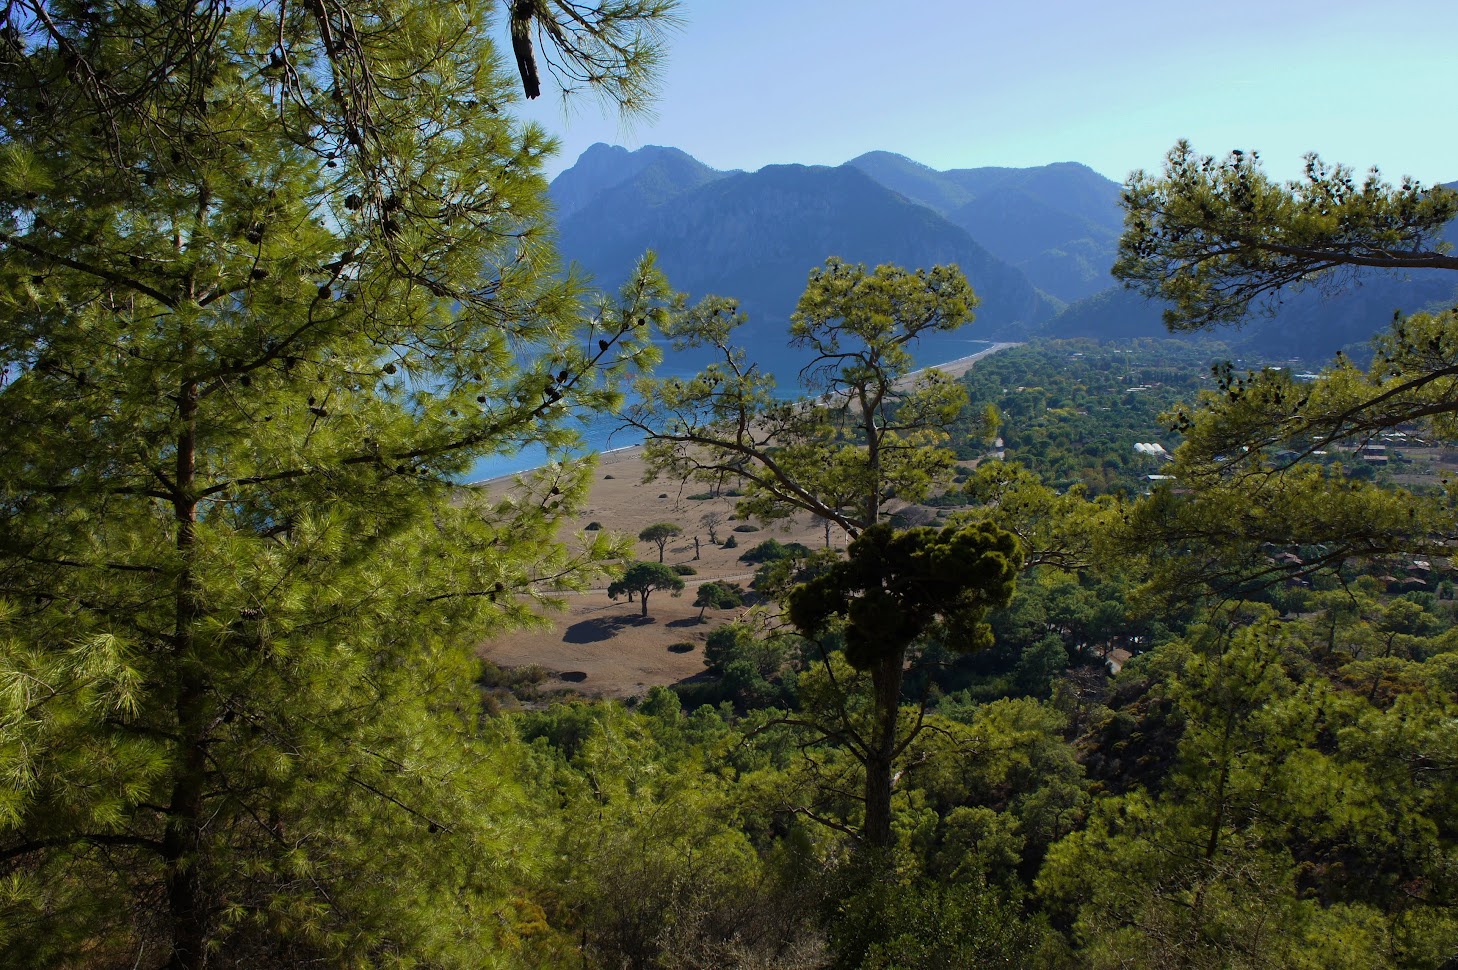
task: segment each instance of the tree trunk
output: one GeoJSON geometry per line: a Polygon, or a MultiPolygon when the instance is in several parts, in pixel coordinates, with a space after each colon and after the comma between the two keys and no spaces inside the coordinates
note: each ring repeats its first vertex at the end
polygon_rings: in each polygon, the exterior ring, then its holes
{"type": "Polygon", "coordinates": [[[173,950],[168,963],[169,970],[192,970],[204,965],[208,918],[201,878],[199,857],[204,811],[203,796],[207,769],[208,693],[202,665],[196,655],[194,629],[200,611],[195,564],[197,509],[195,478],[198,387],[188,383],[179,394],[180,431],[177,450],[173,499],[177,546],[182,564],[176,585],[173,653],[179,682],[175,708],[178,744],[174,777],[162,847],[173,950]]]}
{"type": "MultiPolygon", "coordinates": [[[[873,401],[868,395],[867,389],[863,386],[859,390],[862,429],[866,437],[867,473],[872,489],[865,497],[864,516],[866,529],[878,524],[882,483],[881,460],[881,431],[876,426],[875,415],[880,405],[882,394],[877,394],[873,401]]],[[[897,673],[898,689],[900,677],[897,673]]]]}
{"type": "Polygon", "coordinates": [[[648,614],[647,607],[648,593],[646,590],[641,593],[641,615],[646,618],[648,614]]]}
{"type": "Polygon", "coordinates": [[[866,760],[865,817],[862,835],[866,847],[885,848],[892,843],[891,818],[891,802],[894,780],[893,773],[904,659],[903,652],[898,650],[875,665],[871,670],[876,719],[875,734],[866,760]]]}

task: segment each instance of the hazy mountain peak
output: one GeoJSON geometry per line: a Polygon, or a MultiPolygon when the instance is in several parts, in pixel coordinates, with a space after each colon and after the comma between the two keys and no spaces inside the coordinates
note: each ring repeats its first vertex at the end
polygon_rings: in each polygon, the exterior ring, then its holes
{"type": "Polygon", "coordinates": [[[686,186],[696,184],[722,174],[675,147],[649,145],[631,151],[623,147],[599,142],[584,151],[573,166],[560,173],[551,183],[550,194],[556,207],[559,220],[567,218],[605,193],[655,168],[665,171],[669,183],[677,182],[686,186]]]}
{"type": "Polygon", "coordinates": [[[929,166],[902,155],[886,151],[871,151],[850,160],[842,167],[859,171],[910,200],[944,214],[972,200],[973,194],[929,166]]]}
{"type": "Polygon", "coordinates": [[[862,154],[844,163],[850,166],[864,169],[868,167],[883,166],[892,166],[920,170],[930,173],[936,173],[935,169],[905,155],[884,150],[874,150],[862,154]]]}

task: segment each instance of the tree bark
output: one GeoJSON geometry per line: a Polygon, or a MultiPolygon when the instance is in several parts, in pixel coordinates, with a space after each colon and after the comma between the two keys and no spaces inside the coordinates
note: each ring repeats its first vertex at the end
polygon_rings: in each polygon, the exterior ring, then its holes
{"type": "Polygon", "coordinates": [[[871,670],[876,722],[873,743],[866,757],[865,808],[865,818],[862,835],[866,847],[885,848],[892,843],[891,816],[891,803],[894,781],[893,773],[901,690],[904,672],[904,654],[898,650],[882,659],[871,670]]]}
{"type": "Polygon", "coordinates": [[[193,382],[184,385],[179,396],[180,431],[177,450],[173,499],[177,546],[182,564],[176,583],[173,654],[178,673],[178,691],[175,703],[178,741],[176,772],[167,811],[167,825],[162,845],[172,941],[168,970],[191,970],[204,966],[208,916],[198,864],[204,811],[203,796],[206,776],[207,688],[195,650],[194,628],[200,612],[195,563],[197,510],[196,475],[198,386],[193,382]]]}

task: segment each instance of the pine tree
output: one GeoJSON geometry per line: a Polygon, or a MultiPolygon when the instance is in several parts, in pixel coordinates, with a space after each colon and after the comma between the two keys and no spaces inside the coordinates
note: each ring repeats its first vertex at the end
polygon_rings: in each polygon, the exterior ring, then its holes
{"type": "Polygon", "coordinates": [[[0,493],[0,959],[10,966],[75,964],[179,967],[394,961],[491,966],[492,910],[506,891],[507,847],[530,845],[501,811],[514,791],[500,754],[478,743],[472,645],[530,619],[545,576],[584,582],[613,549],[599,537],[571,555],[554,539],[559,521],[584,495],[586,465],[548,466],[518,498],[494,504],[455,485],[478,458],[537,441],[558,450],[574,440],[564,416],[616,402],[615,374],[643,356],[634,330],[582,333],[579,284],[560,273],[547,237],[540,158],[553,147],[545,133],[502,112],[513,96],[490,39],[495,5],[377,3],[294,5],[9,4],[0,44],[0,493]]]}
{"type": "MultiPolygon", "coordinates": [[[[951,265],[911,271],[888,264],[871,269],[832,258],[811,272],[790,326],[790,345],[812,355],[799,377],[807,400],[785,401],[776,391],[775,377],[760,370],[748,357],[735,330],[747,321],[733,300],[709,296],[690,310],[670,315],[665,333],[676,349],[707,348],[715,361],[689,380],[644,377],[635,384],[639,400],[623,414],[626,424],[646,434],[645,456],[653,471],[714,482],[743,484],[746,496],[736,504],[741,514],[769,521],[805,512],[833,522],[853,536],[878,523],[890,503],[916,501],[951,478],[955,459],[946,429],[967,404],[966,390],[936,369],[914,373],[910,349],[921,335],[955,330],[971,320],[977,299],[961,270],[951,265]]],[[[640,276],[656,275],[651,263],[640,269],[640,276]]]]}
{"type": "Polygon", "coordinates": [[[892,801],[897,761],[921,732],[924,710],[903,730],[901,704],[907,657],[913,642],[940,626],[946,644],[959,653],[989,647],[993,636],[984,618],[990,609],[1008,605],[1022,561],[1021,547],[1015,535],[986,523],[937,530],[923,527],[897,532],[884,523],[870,528],[849,545],[846,557],[816,577],[793,588],[787,597],[788,619],[804,636],[817,639],[839,622],[845,641],[844,658],[854,670],[870,672],[873,713],[868,727],[859,729],[845,718],[833,728],[818,727],[823,735],[840,738],[864,769],[864,822],[860,833],[864,846],[883,849],[892,845],[892,801]]]}

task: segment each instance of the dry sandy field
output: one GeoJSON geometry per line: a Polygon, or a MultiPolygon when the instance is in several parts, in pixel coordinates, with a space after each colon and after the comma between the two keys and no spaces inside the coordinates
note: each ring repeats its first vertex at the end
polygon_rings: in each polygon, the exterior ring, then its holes
{"type": "MultiPolygon", "coordinates": [[[[738,556],[768,538],[821,548],[826,537],[821,523],[805,514],[784,527],[775,524],[750,533],[732,530],[751,523],[732,520],[734,498],[689,498],[689,494],[703,495],[707,485],[662,480],[644,483],[641,449],[634,447],[600,455],[590,495],[583,512],[563,528],[569,536],[592,522],[634,538],[636,558],[656,562],[658,546],[636,541],[637,534],[652,523],[672,522],[684,531],[666,545],[664,563],[690,565],[697,574],[684,577],[687,589],[677,598],[661,590],[650,595],[648,617],[642,617],[640,603],[609,599],[605,588],[567,596],[567,611],[546,617],[553,625],[548,631],[517,631],[482,645],[483,657],[502,667],[540,666],[550,672],[544,685],[591,696],[624,697],[642,696],[650,686],[673,683],[704,673],[702,644],[709,631],[733,620],[739,611],[707,610],[699,621],[700,609],[691,605],[701,582],[727,580],[747,588],[755,567],[739,561],[738,556]],[[711,542],[701,517],[715,512],[724,520],[716,529],[720,544],[733,535],[738,547],[726,550],[711,542]]],[[[831,545],[844,548],[845,535],[837,529],[832,532],[831,545]]],[[[492,490],[510,487],[510,478],[483,484],[492,490]]]]}
{"type": "MultiPolygon", "coordinates": [[[[661,480],[645,483],[641,449],[634,447],[601,454],[590,495],[583,512],[564,526],[564,538],[592,523],[634,538],[637,558],[653,562],[659,554],[656,545],[636,541],[637,534],[650,524],[672,521],[684,531],[666,547],[664,563],[690,565],[697,574],[685,577],[686,589],[677,599],[660,590],[649,598],[649,617],[641,617],[639,603],[609,600],[605,588],[567,596],[567,611],[549,616],[550,630],[514,632],[480,646],[482,657],[503,668],[539,666],[550,674],[542,688],[572,691],[586,696],[627,698],[644,695],[650,686],[674,683],[704,674],[703,644],[708,632],[734,619],[738,611],[707,610],[701,623],[699,608],[692,606],[697,584],[727,579],[747,588],[755,567],[740,562],[738,556],[768,537],[821,549],[826,539],[822,523],[805,514],[790,522],[771,525],[752,532],[735,532],[733,527],[751,524],[730,519],[734,498],[691,498],[704,493],[708,485],[661,480]],[[738,548],[726,550],[712,543],[701,519],[714,512],[724,520],[716,529],[720,542],[734,535],[738,548]]],[[[953,377],[965,372],[978,359],[1012,344],[999,344],[981,354],[937,367],[953,377]]],[[[479,485],[492,491],[511,487],[508,476],[479,485]]],[[[831,546],[843,548],[847,537],[836,528],[830,536],[831,546]]]]}

